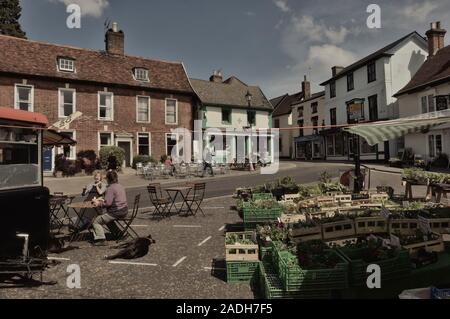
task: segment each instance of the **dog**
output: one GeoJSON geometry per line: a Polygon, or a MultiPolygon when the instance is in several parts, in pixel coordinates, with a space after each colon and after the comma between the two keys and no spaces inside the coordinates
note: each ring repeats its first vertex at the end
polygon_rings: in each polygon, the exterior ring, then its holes
{"type": "Polygon", "coordinates": [[[150,235],[144,238],[138,238],[120,245],[111,248],[118,249],[123,249],[113,255],[103,257],[105,260],[124,259],[133,259],[140,258],[144,256],[148,253],[150,245],[151,245],[157,242],[150,235]]]}

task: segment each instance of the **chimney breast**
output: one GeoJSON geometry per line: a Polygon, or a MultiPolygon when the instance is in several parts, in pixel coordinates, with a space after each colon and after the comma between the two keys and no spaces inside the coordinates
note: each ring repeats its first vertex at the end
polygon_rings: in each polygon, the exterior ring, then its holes
{"type": "Polygon", "coordinates": [[[218,83],[222,83],[223,81],[222,75],[220,71],[216,70],[214,70],[212,75],[211,76],[209,80],[212,82],[218,83]]]}
{"type": "Polygon", "coordinates": [[[431,23],[430,31],[429,29],[426,33],[428,40],[429,57],[431,57],[435,55],[438,51],[444,47],[444,40],[446,32],[446,30],[441,28],[441,24],[440,21],[439,21],[431,23]]]}
{"type": "Polygon", "coordinates": [[[114,22],[111,29],[107,30],[105,37],[105,40],[106,52],[110,54],[123,55],[124,55],[124,34],[122,30],[118,31],[118,23],[114,22]]]}
{"type": "Polygon", "coordinates": [[[304,99],[309,99],[311,96],[311,86],[309,81],[307,81],[307,79],[306,74],[304,77],[304,81],[302,83],[302,91],[304,95],[304,99]]]}

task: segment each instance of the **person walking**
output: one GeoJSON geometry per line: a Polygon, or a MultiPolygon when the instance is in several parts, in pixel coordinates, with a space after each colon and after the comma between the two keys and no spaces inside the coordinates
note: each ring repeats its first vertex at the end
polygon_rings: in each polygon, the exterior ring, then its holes
{"type": "Polygon", "coordinates": [[[204,177],[206,170],[209,168],[211,176],[214,176],[212,165],[213,157],[212,159],[213,153],[213,152],[212,148],[210,144],[207,144],[203,152],[203,169],[201,177],[204,177]]]}

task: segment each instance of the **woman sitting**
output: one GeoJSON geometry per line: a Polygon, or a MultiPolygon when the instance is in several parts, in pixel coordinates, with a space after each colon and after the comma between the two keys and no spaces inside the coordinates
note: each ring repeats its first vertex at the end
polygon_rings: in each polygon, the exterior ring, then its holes
{"type": "Polygon", "coordinates": [[[104,245],[106,238],[103,225],[107,226],[113,236],[117,237],[119,235],[120,231],[114,221],[118,219],[126,217],[128,213],[128,208],[126,194],[124,187],[118,183],[118,176],[116,171],[108,171],[106,177],[108,184],[106,191],[105,198],[99,198],[101,199],[94,198],[92,201],[95,206],[105,208],[105,213],[95,218],[93,223],[94,245],[104,245]]]}

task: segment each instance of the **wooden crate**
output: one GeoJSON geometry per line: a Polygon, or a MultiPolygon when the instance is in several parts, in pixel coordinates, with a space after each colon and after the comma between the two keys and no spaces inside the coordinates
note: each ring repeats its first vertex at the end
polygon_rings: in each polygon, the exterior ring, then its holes
{"type": "Polygon", "coordinates": [[[356,236],[354,220],[350,219],[345,220],[322,224],[322,228],[323,240],[327,240],[341,238],[356,236]]]}
{"type": "Polygon", "coordinates": [[[239,239],[245,239],[255,241],[256,236],[254,231],[250,231],[248,232],[232,232],[226,233],[225,242],[225,259],[228,263],[228,261],[258,261],[259,259],[258,250],[258,246],[256,242],[253,244],[242,244],[238,243],[232,244],[226,244],[227,238],[233,235],[237,235],[239,239]]]}
{"type": "Polygon", "coordinates": [[[285,194],[282,198],[284,202],[294,202],[294,200],[300,198],[300,195],[298,194],[285,194]]]}
{"type": "Polygon", "coordinates": [[[335,204],[335,200],[333,196],[320,196],[316,198],[316,201],[317,205],[322,206],[326,205],[330,205],[335,204]]]}
{"type": "Polygon", "coordinates": [[[389,195],[386,193],[371,193],[373,194],[369,194],[371,202],[372,201],[377,201],[377,202],[381,201],[385,201],[389,200],[389,195]]]}
{"type": "Polygon", "coordinates": [[[355,224],[356,234],[359,235],[365,235],[379,233],[386,233],[388,232],[389,224],[388,220],[380,216],[378,217],[359,217],[355,218],[355,224]]]}
{"type": "Polygon", "coordinates": [[[414,235],[419,227],[419,224],[417,219],[405,219],[393,218],[389,220],[389,233],[394,233],[398,232],[402,235],[414,235]]]}
{"type": "Polygon", "coordinates": [[[432,232],[434,238],[435,236],[435,239],[422,242],[413,244],[403,245],[401,246],[404,248],[408,250],[411,255],[412,255],[416,254],[419,250],[424,249],[428,252],[443,252],[445,249],[444,243],[441,234],[436,233],[432,232]]]}
{"type": "Polygon", "coordinates": [[[335,202],[339,204],[339,206],[351,206],[352,204],[352,196],[350,195],[335,195],[334,198],[335,202]]]}
{"type": "Polygon", "coordinates": [[[227,275],[227,283],[251,283],[255,278],[258,275],[259,261],[239,262],[233,261],[235,262],[226,261],[227,275]]]}
{"type": "Polygon", "coordinates": [[[450,218],[430,218],[428,219],[430,226],[430,227],[433,232],[440,233],[440,234],[447,233],[450,228],[450,218]]]}
{"type": "Polygon", "coordinates": [[[282,223],[287,224],[295,224],[299,222],[307,220],[306,219],[306,215],[304,214],[282,214],[281,218],[280,218],[282,223]]]}

